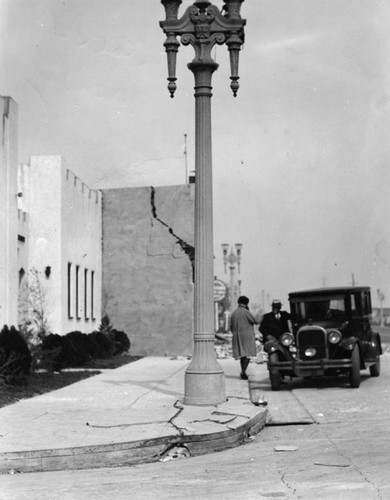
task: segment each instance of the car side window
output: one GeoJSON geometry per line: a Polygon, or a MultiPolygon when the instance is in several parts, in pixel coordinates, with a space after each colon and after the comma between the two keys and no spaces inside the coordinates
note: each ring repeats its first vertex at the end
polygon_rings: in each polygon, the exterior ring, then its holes
{"type": "Polygon", "coordinates": [[[361,297],[359,293],[355,293],[350,295],[350,299],[351,313],[353,317],[356,317],[361,315],[361,297]]]}
{"type": "Polygon", "coordinates": [[[369,293],[365,293],[364,296],[364,315],[367,315],[372,313],[371,304],[371,298],[369,293]]]}
{"type": "Polygon", "coordinates": [[[356,316],[358,312],[356,302],[355,294],[353,294],[350,296],[351,304],[351,312],[353,316],[356,316]]]}

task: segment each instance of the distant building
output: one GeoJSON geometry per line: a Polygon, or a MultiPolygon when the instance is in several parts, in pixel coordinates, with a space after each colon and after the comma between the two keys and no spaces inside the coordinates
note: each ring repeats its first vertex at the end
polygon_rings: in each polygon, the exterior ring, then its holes
{"type": "Polygon", "coordinates": [[[380,308],[376,307],[372,307],[372,321],[373,325],[380,326],[384,326],[389,327],[390,325],[390,308],[386,307],[380,308]]]}

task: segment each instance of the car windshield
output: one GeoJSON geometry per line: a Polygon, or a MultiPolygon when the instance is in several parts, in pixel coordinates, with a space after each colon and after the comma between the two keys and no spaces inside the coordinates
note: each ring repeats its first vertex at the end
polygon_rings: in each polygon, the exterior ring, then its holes
{"type": "Polygon", "coordinates": [[[312,320],[314,321],[330,319],[341,319],[345,318],[345,302],[344,297],[333,297],[328,299],[323,298],[317,299],[306,299],[298,302],[294,302],[292,305],[293,312],[297,319],[307,321],[312,320]]]}

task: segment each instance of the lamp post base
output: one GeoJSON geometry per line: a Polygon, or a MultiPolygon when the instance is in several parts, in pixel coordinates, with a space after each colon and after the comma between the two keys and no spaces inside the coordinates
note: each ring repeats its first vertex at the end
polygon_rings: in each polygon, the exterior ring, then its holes
{"type": "Polygon", "coordinates": [[[215,333],[194,333],[194,354],[191,362],[187,368],[185,374],[185,391],[183,403],[187,405],[216,405],[226,401],[225,388],[225,375],[223,370],[216,358],[214,347],[215,333]]]}
{"type": "Polygon", "coordinates": [[[223,371],[210,373],[200,372],[202,373],[190,372],[187,370],[185,374],[185,394],[183,403],[186,405],[208,406],[220,404],[226,401],[225,390],[225,376],[223,371]]]}

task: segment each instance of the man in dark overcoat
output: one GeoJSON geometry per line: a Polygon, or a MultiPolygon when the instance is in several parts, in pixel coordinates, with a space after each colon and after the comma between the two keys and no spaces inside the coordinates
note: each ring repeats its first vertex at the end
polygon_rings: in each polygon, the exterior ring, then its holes
{"type": "Polygon", "coordinates": [[[260,324],[259,330],[262,334],[263,338],[263,343],[269,340],[273,337],[277,339],[284,333],[290,331],[289,325],[290,315],[287,311],[281,311],[282,305],[281,300],[275,299],[272,302],[272,311],[264,315],[260,324]]]}

